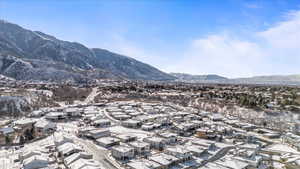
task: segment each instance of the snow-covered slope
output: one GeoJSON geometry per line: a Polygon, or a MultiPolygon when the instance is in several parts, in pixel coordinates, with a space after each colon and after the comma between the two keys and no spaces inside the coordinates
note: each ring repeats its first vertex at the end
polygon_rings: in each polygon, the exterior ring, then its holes
{"type": "Polygon", "coordinates": [[[0,20],[0,73],[6,76],[12,77],[16,79],[25,79],[58,80],[65,80],[69,78],[77,81],[86,80],[90,78],[122,78],[146,80],[169,80],[175,78],[147,64],[138,61],[132,58],[114,53],[101,49],[90,49],[79,43],[60,40],[50,35],[41,32],[28,30],[21,27],[15,24],[0,20]]]}

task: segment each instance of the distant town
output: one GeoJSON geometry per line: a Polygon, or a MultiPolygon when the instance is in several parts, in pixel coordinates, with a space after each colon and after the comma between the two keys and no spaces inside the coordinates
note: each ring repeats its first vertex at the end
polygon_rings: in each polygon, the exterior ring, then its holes
{"type": "Polygon", "coordinates": [[[300,88],[288,86],[234,85],[163,82],[101,80],[90,84],[54,83],[38,82],[24,83],[17,81],[3,83],[1,89],[0,154],[0,169],[123,169],[187,169],[198,168],[221,169],[239,169],[300,168],[300,118],[299,114],[300,94],[300,88]]]}

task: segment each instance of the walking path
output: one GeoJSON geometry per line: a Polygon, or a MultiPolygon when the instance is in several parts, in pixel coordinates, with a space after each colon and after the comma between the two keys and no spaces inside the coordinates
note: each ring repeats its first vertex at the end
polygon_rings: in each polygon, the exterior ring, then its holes
{"type": "Polygon", "coordinates": [[[89,103],[93,103],[94,102],[94,98],[99,94],[98,89],[99,88],[96,87],[92,88],[92,90],[90,94],[88,96],[83,102],[87,104],[89,103]]]}

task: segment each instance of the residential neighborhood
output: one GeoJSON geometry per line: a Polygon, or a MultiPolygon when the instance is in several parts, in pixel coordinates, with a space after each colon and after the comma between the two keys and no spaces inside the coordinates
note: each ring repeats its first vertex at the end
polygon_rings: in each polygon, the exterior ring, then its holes
{"type": "Polygon", "coordinates": [[[114,101],[102,103],[72,104],[58,107],[44,108],[34,111],[27,116],[18,118],[14,120],[2,120],[0,131],[1,136],[0,169],[40,169],[44,168],[67,169],[105,168],[118,169],[170,169],[206,168],[243,169],[268,168],[300,167],[300,137],[297,129],[290,132],[284,132],[275,129],[267,128],[262,124],[261,125],[248,122],[240,117],[233,114],[221,112],[211,112],[202,110],[197,106],[183,106],[169,102],[130,100],[114,101]]]}

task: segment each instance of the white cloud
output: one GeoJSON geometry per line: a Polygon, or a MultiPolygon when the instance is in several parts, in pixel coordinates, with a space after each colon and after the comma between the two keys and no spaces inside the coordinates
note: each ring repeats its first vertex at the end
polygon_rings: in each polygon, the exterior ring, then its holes
{"type": "Polygon", "coordinates": [[[181,72],[195,74],[217,74],[229,77],[246,77],[259,75],[282,74],[300,74],[300,11],[294,11],[287,14],[283,21],[277,23],[265,30],[257,32],[251,31],[246,35],[237,34],[232,31],[217,33],[192,40],[183,51],[177,51],[180,49],[175,49],[167,54],[160,51],[152,50],[146,50],[142,45],[148,44],[139,44],[120,35],[113,35],[112,41],[106,44],[98,45],[115,52],[126,55],[154,66],[164,71],[171,72],[181,72]]]}
{"type": "Polygon", "coordinates": [[[117,53],[122,54],[128,56],[129,56],[138,60],[144,60],[149,57],[148,54],[137,45],[130,41],[124,38],[125,37],[118,34],[113,34],[115,35],[112,35],[113,42],[111,45],[110,43],[108,48],[109,48],[113,51],[117,53]]]}
{"type": "Polygon", "coordinates": [[[247,3],[246,2],[245,7],[252,9],[259,9],[263,7],[259,4],[255,3],[247,3]]]}
{"type": "Polygon", "coordinates": [[[258,35],[260,36],[269,43],[273,47],[288,49],[299,48],[300,44],[299,45],[300,37],[300,11],[296,11],[288,13],[286,21],[280,22],[276,25],[263,32],[259,32],[258,35]]]}
{"type": "Polygon", "coordinates": [[[128,39],[124,36],[120,34],[113,34],[112,37],[113,41],[103,46],[109,50],[135,59],[151,65],[162,70],[164,70],[165,66],[165,64],[167,61],[165,57],[159,57],[162,56],[156,52],[158,51],[151,51],[144,49],[144,48],[133,41],[128,39]]]}
{"type": "Polygon", "coordinates": [[[219,34],[217,35],[211,35],[205,38],[198,39],[193,41],[190,48],[184,55],[184,58],[177,63],[176,67],[180,67],[179,71],[180,70],[191,73],[196,74],[218,74],[228,76],[251,76],[256,71],[253,65],[257,65],[263,59],[262,54],[263,53],[258,45],[254,43],[233,38],[233,37],[227,34],[219,34]]]}
{"type": "Polygon", "coordinates": [[[169,71],[180,70],[184,72],[196,74],[209,74],[213,73],[223,75],[230,77],[235,77],[259,75],[270,74],[300,74],[300,11],[294,11],[289,13],[287,18],[264,31],[258,32],[249,32],[249,36],[238,36],[231,32],[229,33],[219,33],[196,39],[191,42],[190,47],[184,54],[184,57],[173,65],[169,71]]]}

